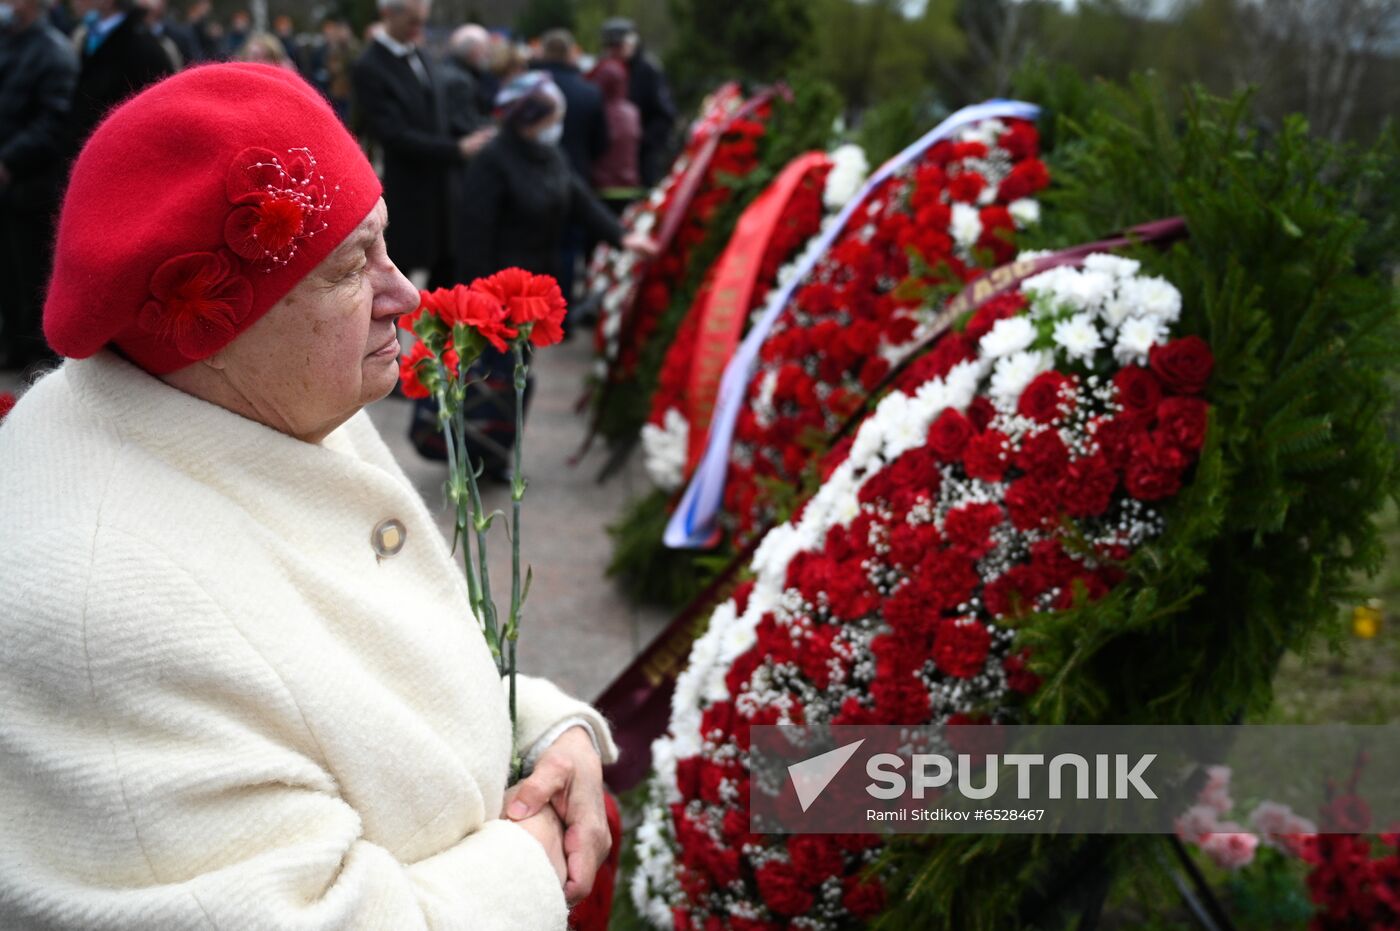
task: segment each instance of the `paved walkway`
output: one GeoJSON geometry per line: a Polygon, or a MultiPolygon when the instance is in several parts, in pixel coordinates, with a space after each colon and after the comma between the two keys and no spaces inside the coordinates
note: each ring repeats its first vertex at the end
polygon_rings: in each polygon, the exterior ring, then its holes
{"type": "MultiPolygon", "coordinates": [[[[588,334],[578,334],[572,341],[539,352],[535,366],[536,388],[526,429],[526,470],[530,483],[523,507],[522,562],[533,566],[534,576],[522,626],[519,661],[522,672],[549,677],[567,691],[591,701],[669,619],[665,613],[631,607],[604,575],[611,549],[605,526],[617,518],[626,502],[646,488],[638,457],[604,486],[593,480],[603,460],[603,450],[596,448],[578,468],[567,462],[583,440],[586,419],[573,410],[591,360],[588,334]]],[[[440,519],[439,525],[450,542],[452,531],[451,515],[443,506],[445,465],[421,459],[406,438],[412,403],[392,396],[370,407],[370,413],[401,465],[440,519]]],[[[490,533],[489,548],[494,582],[502,612],[508,607],[510,554],[506,520],[499,520],[490,533]]],[[[509,489],[498,485],[485,490],[487,508],[509,512],[509,489]]],[[[0,391],[20,391],[17,373],[0,373],[0,391]]]]}

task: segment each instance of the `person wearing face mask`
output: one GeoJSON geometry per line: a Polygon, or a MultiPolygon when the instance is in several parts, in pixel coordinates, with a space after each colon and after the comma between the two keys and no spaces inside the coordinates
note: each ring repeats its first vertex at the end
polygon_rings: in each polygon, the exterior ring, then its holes
{"type": "Polygon", "coordinates": [[[0,0],[0,283],[0,368],[23,368],[48,354],[39,328],[41,294],[51,260],[52,217],[58,206],[66,144],[65,128],[71,112],[72,96],[78,72],[77,58],[67,38],[48,24],[49,0],[0,0]]]}
{"type": "MultiPolygon", "coordinates": [[[[655,245],[647,236],[625,234],[617,218],[603,205],[570,166],[560,148],[566,104],[559,87],[544,72],[528,72],[509,81],[498,94],[495,105],[501,131],[467,167],[458,212],[460,278],[464,283],[511,266],[559,278],[561,247],[567,224],[577,223],[597,239],[647,255],[655,254],[655,245]]],[[[509,451],[515,439],[511,357],[488,350],[481,364],[485,380],[477,406],[481,439],[472,452],[485,460],[488,475],[506,475],[509,451]]],[[[431,411],[421,409],[415,414],[414,443],[423,451],[427,437],[439,428],[431,411]]]]}

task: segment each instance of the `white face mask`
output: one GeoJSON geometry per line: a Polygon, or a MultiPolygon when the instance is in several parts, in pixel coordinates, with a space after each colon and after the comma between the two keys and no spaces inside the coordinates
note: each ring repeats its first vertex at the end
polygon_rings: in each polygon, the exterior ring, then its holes
{"type": "Polygon", "coordinates": [[[535,137],[537,142],[546,146],[557,146],[562,139],[563,131],[563,125],[562,120],[554,123],[542,131],[535,137]]]}

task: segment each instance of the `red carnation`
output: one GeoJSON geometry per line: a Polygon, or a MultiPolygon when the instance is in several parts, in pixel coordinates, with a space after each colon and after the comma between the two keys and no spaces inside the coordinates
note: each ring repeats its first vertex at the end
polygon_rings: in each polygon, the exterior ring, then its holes
{"type": "Polygon", "coordinates": [[[998,140],[998,146],[1005,150],[1013,160],[1019,160],[1035,157],[1038,153],[1038,133],[1033,124],[1025,121],[1010,121],[1008,128],[998,140]]]}
{"type": "Polygon", "coordinates": [[[1022,447],[1015,457],[1016,465],[1025,472],[1038,479],[1053,482],[1061,477],[1069,460],[1069,452],[1057,430],[1047,429],[1023,441],[1022,447]]]}
{"type": "Polygon", "coordinates": [[[400,358],[400,380],[403,393],[406,397],[414,399],[423,399],[429,397],[430,393],[421,380],[419,370],[419,364],[426,361],[431,362],[433,358],[432,354],[423,342],[419,341],[413,347],[409,354],[400,358]]]}
{"type": "Polygon", "coordinates": [[[797,916],[806,913],[815,902],[813,893],[798,880],[790,864],[774,860],[758,868],[756,878],[760,895],[769,909],[780,915],[797,916]]]}
{"type": "Polygon", "coordinates": [[[1009,463],[1009,445],[1007,436],[996,430],[989,430],[972,438],[967,444],[963,458],[965,470],[970,477],[990,482],[1000,481],[1009,463]]]}
{"type": "Polygon", "coordinates": [[[1048,186],[1050,180],[1047,168],[1039,159],[1032,158],[1021,162],[1012,168],[999,187],[997,197],[1004,202],[1009,202],[1026,197],[1048,186]]]}
{"type": "Polygon", "coordinates": [[[1174,495],[1180,490],[1182,473],[1188,463],[1184,453],[1169,443],[1161,442],[1159,438],[1143,435],[1135,444],[1133,453],[1125,474],[1125,486],[1130,496],[1143,501],[1157,501],[1174,495]]]}
{"type": "Polygon", "coordinates": [[[450,289],[438,289],[432,292],[420,292],[421,308],[437,316],[450,328],[458,324],[464,325],[478,333],[501,353],[508,349],[506,341],[517,336],[517,330],[508,326],[505,307],[490,295],[459,284],[450,289]]]}
{"type": "Polygon", "coordinates": [[[1202,446],[1206,435],[1208,406],[1204,400],[1192,397],[1171,397],[1161,402],[1157,410],[1159,432],[1180,449],[1189,452],[1197,452],[1202,446]]]}
{"type": "Polygon", "coordinates": [[[949,180],[947,187],[948,194],[952,200],[969,204],[975,202],[978,196],[985,187],[987,182],[982,175],[974,171],[964,171],[949,180]]]}
{"type": "Polygon", "coordinates": [[[217,253],[191,253],[167,260],[154,273],[151,280],[153,299],[146,302],[139,315],[139,326],[172,344],[181,355],[190,360],[206,358],[224,347],[237,335],[252,307],[253,289],[251,282],[238,271],[238,262],[231,253],[221,251],[217,253]]]}
{"type": "Polygon", "coordinates": [[[815,886],[830,878],[841,875],[844,871],[844,855],[838,844],[829,836],[810,834],[797,834],[788,839],[787,848],[795,874],[804,883],[815,886]]]}
{"type": "Polygon", "coordinates": [[[472,282],[471,289],[487,294],[504,306],[509,324],[522,328],[528,325],[531,342],[538,348],[560,342],[563,338],[562,323],[567,310],[567,304],[555,279],[546,275],[536,275],[519,268],[508,268],[489,277],[472,282]]]}
{"type": "Polygon", "coordinates": [[[991,531],[1005,519],[1002,510],[998,505],[989,503],[964,505],[949,512],[944,521],[944,532],[950,547],[957,552],[974,559],[979,559],[992,548],[991,531]]]}
{"type": "Polygon", "coordinates": [[[1043,480],[1028,476],[1019,479],[1011,484],[1006,493],[1006,505],[1012,524],[1022,530],[1038,529],[1054,522],[1058,512],[1058,504],[1053,485],[1043,480]]]}
{"type": "Polygon", "coordinates": [[[1155,413],[1162,396],[1161,382],[1148,370],[1138,366],[1128,366],[1119,370],[1112,379],[1117,392],[1117,399],[1125,414],[1132,419],[1149,422],[1155,413]]]}
{"type": "Polygon", "coordinates": [[[884,885],[877,879],[871,878],[863,880],[856,876],[848,876],[843,881],[842,906],[857,919],[870,920],[884,910],[886,902],[884,885]]]}
{"type": "Polygon", "coordinates": [[[1015,692],[1022,694],[1031,694],[1038,690],[1042,682],[1041,678],[1029,669],[1027,652],[1023,651],[1009,655],[1003,660],[1003,667],[1005,674],[1008,688],[1015,692]]]}
{"type": "Polygon", "coordinates": [[[933,652],[933,657],[937,668],[945,674],[959,678],[969,678],[978,674],[983,670],[990,649],[991,635],[986,627],[974,619],[954,619],[944,618],[938,625],[933,652]]]}
{"type": "Polygon", "coordinates": [[[0,392],[0,421],[3,421],[5,417],[9,414],[16,404],[17,400],[13,394],[8,392],[0,392]]]}
{"type": "Polygon", "coordinates": [[[1152,346],[1149,355],[1149,365],[1171,391],[1180,394],[1198,394],[1204,390],[1213,369],[1213,355],[1208,344],[1198,336],[1187,336],[1162,345],[1152,346]]]}
{"type": "Polygon", "coordinates": [[[1113,493],[1117,486],[1118,476],[1103,453],[1096,453],[1074,460],[1068,464],[1058,486],[1059,496],[1066,512],[1073,517],[1090,517],[1102,515],[1110,506],[1113,493]]]}
{"type": "Polygon", "coordinates": [[[1043,424],[1053,423],[1069,410],[1070,405],[1069,394],[1073,387],[1073,379],[1057,371],[1041,372],[1024,389],[1018,402],[1018,413],[1043,424]]]}

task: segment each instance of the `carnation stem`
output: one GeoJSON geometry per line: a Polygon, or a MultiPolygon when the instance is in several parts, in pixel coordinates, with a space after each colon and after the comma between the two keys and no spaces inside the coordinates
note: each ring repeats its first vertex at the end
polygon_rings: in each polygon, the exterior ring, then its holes
{"type": "MultiPolygon", "coordinates": [[[[470,602],[484,626],[485,621],[481,605],[481,593],[476,574],[472,565],[468,518],[466,491],[461,471],[458,466],[459,458],[455,421],[452,413],[454,405],[449,404],[448,389],[440,388],[436,393],[448,460],[449,489],[455,508],[456,537],[462,545],[464,566],[470,602]]],[[[446,386],[449,380],[445,377],[440,382],[446,386]]]]}
{"type": "Polygon", "coordinates": [[[524,395],[527,382],[527,368],[524,357],[525,336],[521,335],[512,342],[514,360],[515,418],[516,429],[513,447],[513,473],[511,490],[512,506],[511,542],[512,550],[511,606],[506,629],[509,683],[509,705],[513,729],[516,719],[516,651],[521,613],[520,528],[521,506],[525,489],[523,470],[524,395]]]}
{"type": "Polygon", "coordinates": [[[454,432],[461,445],[459,458],[470,498],[472,514],[472,523],[477,540],[477,555],[480,574],[480,612],[485,631],[486,641],[500,672],[503,661],[496,610],[491,591],[486,539],[489,523],[485,516],[474,466],[466,450],[464,399],[454,412],[454,432]]]}

